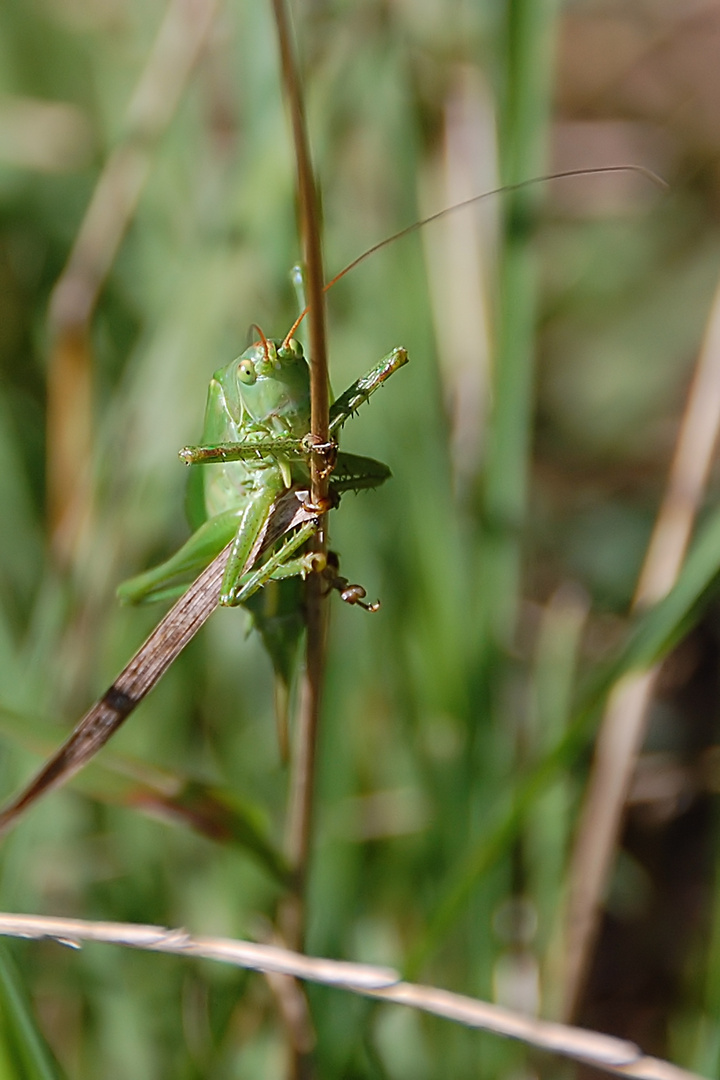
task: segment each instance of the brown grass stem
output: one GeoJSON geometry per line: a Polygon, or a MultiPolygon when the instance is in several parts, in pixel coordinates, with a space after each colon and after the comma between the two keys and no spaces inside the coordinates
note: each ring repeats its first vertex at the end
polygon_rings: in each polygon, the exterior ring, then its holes
{"type": "MultiPolygon", "coordinates": [[[[280,913],[281,928],[288,945],[302,951],[305,934],[305,895],[311,844],[317,743],[326,650],[325,646],[327,617],[319,575],[310,575],[305,591],[307,630],[305,669],[300,680],[294,751],[292,758],[286,832],[286,852],[295,876],[295,889],[280,913]]],[[[319,217],[318,194],[311,158],[301,83],[284,0],[272,0],[278,37],[283,88],[290,114],[295,154],[301,231],[310,313],[311,432],[316,444],[328,443],[329,409],[329,389],[324,310],[324,278],[319,217]]],[[[328,495],[328,478],[320,456],[311,457],[311,499],[317,507],[325,505],[328,495]]],[[[307,1053],[293,1045],[290,1076],[303,1077],[312,1075],[312,1064],[307,1053]]],[[[326,530],[322,527],[313,541],[313,548],[322,555],[327,549],[326,530]]]]}
{"type": "MultiPolygon", "coordinates": [[[[328,379],[323,294],[323,274],[317,193],[309,146],[301,86],[284,0],[272,0],[278,35],[283,86],[290,113],[297,166],[297,180],[304,256],[310,312],[311,433],[318,442],[327,442],[329,417],[328,379]]],[[[308,624],[306,668],[300,687],[296,745],[293,759],[287,828],[288,855],[297,875],[299,899],[303,894],[310,843],[316,744],[324,659],[325,619],[319,581],[311,576],[307,590],[307,614],[308,624]]],[[[318,506],[327,498],[328,484],[317,460],[312,460],[312,500],[318,506]]],[[[302,918],[295,918],[291,942],[296,948],[302,944],[302,918]]],[[[317,546],[320,551],[326,549],[324,532],[318,536],[317,546]]]]}

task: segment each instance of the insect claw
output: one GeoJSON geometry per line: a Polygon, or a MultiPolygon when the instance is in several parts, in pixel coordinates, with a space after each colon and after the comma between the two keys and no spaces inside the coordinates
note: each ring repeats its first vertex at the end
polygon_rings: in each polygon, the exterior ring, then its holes
{"type": "Polygon", "coordinates": [[[374,613],[379,609],[381,605],[379,600],[372,603],[367,603],[363,600],[351,594],[355,588],[360,589],[365,596],[365,590],[358,586],[352,586],[341,593],[341,599],[348,603],[362,608],[370,613],[374,613]]]}

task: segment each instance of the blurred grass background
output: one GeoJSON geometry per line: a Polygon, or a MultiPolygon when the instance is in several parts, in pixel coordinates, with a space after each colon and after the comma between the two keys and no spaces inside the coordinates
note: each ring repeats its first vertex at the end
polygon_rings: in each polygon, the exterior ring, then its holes
{"type": "MultiPolygon", "coordinates": [[[[395,478],[377,493],[346,498],[330,525],[344,573],[383,600],[376,617],[334,604],[317,796],[317,836],[309,903],[309,952],[403,966],[409,956],[423,980],[557,1016],[562,990],[557,958],[569,849],[589,769],[591,738],[532,803],[517,836],[507,835],[449,908],[464,866],[511,804],[515,786],[560,737],[571,713],[572,689],[622,637],[720,270],[717,86],[720,4],[573,3],[313,3],[296,11],[311,134],[322,189],[328,274],[382,237],[435,210],[502,183],[561,169],[635,163],[658,171],[672,184],[669,194],[630,174],[558,182],[461,212],[377,253],[329,294],[331,372],[336,393],[399,343],[413,361],[346,429],[343,446],[388,461],[395,478]]],[[[133,132],[128,106],[165,13],[163,4],[121,0],[7,0],[0,10],[0,700],[2,793],[10,793],[113,678],[157,619],[156,609],[121,610],[113,600],[116,583],[174,550],[186,536],[179,447],[199,437],[208,377],[245,347],[250,323],[280,336],[296,315],[288,271],[298,256],[291,153],[269,6],[232,0],[220,8],[177,106],[156,139],[134,135],[149,164],[147,179],[91,320],[91,397],[58,395],[56,422],[91,442],[76,470],[82,498],[63,541],[49,535],[47,394],[53,340],[47,308],[105,161],[133,132]]],[[[218,612],[85,778],[36,807],[2,846],[0,909],[188,926],[193,932],[263,937],[281,889],[242,844],[217,844],[132,807],[149,776],[198,778],[242,799],[280,843],[287,776],[277,754],[270,666],[240,612],[218,612]]],[[[712,1076],[720,1075],[720,907],[715,881],[719,624],[712,606],[664,666],[622,844],[608,886],[604,921],[579,1018],[712,1076]]],[[[69,1076],[273,1077],[283,1075],[284,1039],[270,991],[259,976],[91,945],[77,953],[48,943],[11,946],[42,1030],[69,1076]]],[[[494,1038],[309,987],[321,1077],[556,1076],[558,1066],[494,1038]]]]}

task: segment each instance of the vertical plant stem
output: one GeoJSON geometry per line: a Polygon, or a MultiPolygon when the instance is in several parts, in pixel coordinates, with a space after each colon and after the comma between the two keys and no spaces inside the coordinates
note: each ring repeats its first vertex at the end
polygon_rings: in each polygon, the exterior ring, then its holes
{"type": "MultiPolygon", "coordinates": [[[[283,85],[290,112],[295,150],[304,260],[306,265],[308,300],[310,311],[311,433],[317,443],[328,442],[329,406],[327,357],[326,353],[322,262],[317,191],[311,160],[299,74],[283,0],[272,0],[278,34],[283,85]]],[[[325,610],[317,575],[310,575],[306,590],[307,630],[306,665],[300,688],[295,747],[292,763],[287,826],[287,853],[296,875],[296,890],[292,913],[288,912],[285,929],[289,946],[301,949],[304,936],[304,895],[312,828],[312,813],[317,734],[325,653],[325,610]]],[[[311,459],[312,501],[319,506],[325,505],[328,493],[328,481],[321,468],[320,457],[311,459]]],[[[318,535],[314,550],[326,552],[326,534],[323,528],[318,535]]]]}
{"type": "MultiPolygon", "coordinates": [[[[286,828],[286,850],[295,878],[295,889],[280,914],[281,929],[288,946],[302,952],[305,935],[305,898],[311,842],[317,742],[324,672],[327,615],[318,574],[310,574],[305,591],[307,633],[305,669],[300,684],[286,828]]],[[[329,419],[329,386],[324,315],[323,272],[317,188],[312,166],[298,66],[292,43],[284,0],[272,0],[278,36],[284,93],[289,107],[294,141],[303,248],[310,314],[311,433],[316,444],[327,444],[329,419]]],[[[295,1080],[313,1076],[313,1066],[308,1046],[293,1041],[289,1075],[295,1080]]],[[[311,499],[317,507],[327,505],[328,481],[319,456],[311,457],[311,499]]],[[[322,527],[313,542],[314,551],[325,555],[327,548],[326,529],[322,527]]]]}

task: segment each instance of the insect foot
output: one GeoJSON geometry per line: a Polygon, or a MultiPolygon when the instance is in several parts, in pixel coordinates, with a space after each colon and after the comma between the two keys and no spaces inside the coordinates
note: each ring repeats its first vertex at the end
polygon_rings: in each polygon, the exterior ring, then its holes
{"type": "Polygon", "coordinates": [[[339,574],[339,558],[335,552],[329,551],[327,555],[327,564],[322,573],[327,587],[326,595],[335,590],[339,592],[342,600],[349,604],[358,606],[371,613],[376,612],[381,606],[379,600],[373,603],[366,603],[365,599],[367,595],[366,590],[361,585],[350,583],[348,579],[339,574]]]}

